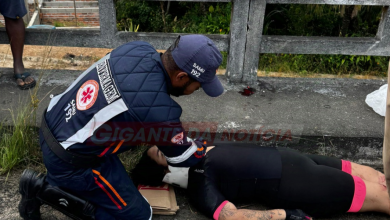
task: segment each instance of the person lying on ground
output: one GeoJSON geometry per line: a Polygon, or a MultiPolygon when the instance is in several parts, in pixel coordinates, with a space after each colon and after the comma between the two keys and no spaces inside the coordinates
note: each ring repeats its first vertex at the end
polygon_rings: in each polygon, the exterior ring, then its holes
{"type": "MultiPolygon", "coordinates": [[[[390,202],[384,177],[382,173],[371,168],[344,160],[320,155],[309,155],[287,148],[260,147],[253,144],[221,144],[214,147],[208,147],[206,155],[199,163],[186,169],[168,166],[165,156],[156,146],[149,148],[143,155],[140,161],[132,171],[132,178],[135,183],[146,185],[157,186],[164,182],[186,188],[191,202],[196,207],[204,214],[217,220],[246,219],[292,219],[289,209],[299,209],[313,217],[319,217],[348,212],[361,212],[374,211],[390,214],[390,202]],[[275,209],[286,209],[284,210],[260,211],[239,209],[232,203],[237,201],[254,201],[275,209]]],[[[304,215],[298,215],[301,219],[305,219],[304,215]]]]}

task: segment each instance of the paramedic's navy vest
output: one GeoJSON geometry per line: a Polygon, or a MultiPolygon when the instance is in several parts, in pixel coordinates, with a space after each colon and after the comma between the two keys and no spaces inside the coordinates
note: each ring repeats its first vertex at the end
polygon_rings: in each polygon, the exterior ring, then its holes
{"type": "Polygon", "coordinates": [[[159,54],[149,43],[138,41],[128,43],[117,48],[93,65],[81,75],[77,79],[65,92],[54,97],[51,101],[47,110],[46,117],[50,130],[62,146],[66,149],[91,149],[91,153],[97,150],[85,143],[89,139],[93,138],[97,129],[103,125],[115,126],[116,123],[133,122],[178,122],[182,112],[181,108],[170,96],[167,92],[170,81],[161,61],[159,54]]]}

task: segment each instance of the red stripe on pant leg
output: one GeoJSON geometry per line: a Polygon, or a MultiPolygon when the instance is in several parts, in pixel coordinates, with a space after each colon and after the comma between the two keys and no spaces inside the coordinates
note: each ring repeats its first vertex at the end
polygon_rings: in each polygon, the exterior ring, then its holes
{"type": "Polygon", "coordinates": [[[94,177],[95,181],[95,182],[108,196],[115,204],[118,208],[119,209],[121,210],[122,208],[114,199],[110,194],[105,188],[102,184],[99,183],[96,177],[94,177]]]}
{"type": "Polygon", "coordinates": [[[121,201],[124,206],[127,206],[126,202],[125,202],[114,188],[103,176],[101,176],[100,172],[95,170],[91,170],[94,171],[92,172],[99,176],[99,179],[103,181],[103,183],[105,183],[108,188],[110,188],[114,194],[114,196],[115,194],[120,201],[121,201]]]}
{"type": "Polygon", "coordinates": [[[342,171],[347,172],[345,173],[351,174],[352,172],[351,162],[349,161],[342,160],[342,171]]]}
{"type": "Polygon", "coordinates": [[[110,146],[105,149],[100,155],[97,156],[100,157],[104,156],[107,152],[115,143],[114,141],[110,146]]]}
{"type": "Polygon", "coordinates": [[[355,187],[354,194],[351,206],[348,212],[358,212],[362,208],[366,195],[366,186],[364,182],[361,178],[356,176],[352,176],[354,180],[355,187]]]}

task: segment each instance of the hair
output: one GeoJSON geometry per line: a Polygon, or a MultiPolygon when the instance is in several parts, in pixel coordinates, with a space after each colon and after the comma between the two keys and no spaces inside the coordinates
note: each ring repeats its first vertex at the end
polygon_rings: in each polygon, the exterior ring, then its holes
{"type": "Polygon", "coordinates": [[[161,186],[163,182],[164,181],[162,181],[166,173],[165,172],[167,168],[161,165],[157,164],[157,162],[153,160],[152,159],[147,153],[150,148],[148,148],[143,154],[139,162],[131,172],[131,174],[133,181],[136,186],[139,184],[153,186],[161,186]]]}
{"type": "Polygon", "coordinates": [[[162,60],[164,64],[164,66],[169,75],[171,75],[182,71],[177,65],[173,58],[172,53],[172,51],[178,46],[180,39],[180,35],[176,40],[166,51],[163,55],[162,58],[162,60]]]}

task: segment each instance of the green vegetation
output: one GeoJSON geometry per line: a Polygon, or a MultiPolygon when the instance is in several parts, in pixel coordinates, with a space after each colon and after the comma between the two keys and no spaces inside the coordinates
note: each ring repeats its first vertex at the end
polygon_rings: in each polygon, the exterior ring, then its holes
{"type": "Polygon", "coordinates": [[[58,27],[65,27],[65,26],[64,22],[56,21],[54,21],[53,24],[53,26],[58,27]]]}
{"type": "Polygon", "coordinates": [[[39,154],[38,133],[35,124],[35,107],[26,102],[18,106],[23,106],[15,112],[13,110],[9,110],[11,115],[11,122],[10,126],[6,126],[3,122],[0,126],[0,174],[6,173],[14,167],[21,163],[34,163],[41,160],[41,155],[39,154]]]}
{"type": "Polygon", "coordinates": [[[330,74],[350,74],[369,75],[381,77],[382,76],[386,76],[386,72],[388,67],[388,58],[375,56],[363,56],[331,55],[302,55],[280,54],[262,54],[259,63],[259,69],[268,72],[283,72],[287,73],[291,72],[303,74],[315,73],[330,74]]]}
{"type": "Polygon", "coordinates": [[[118,26],[119,30],[123,30],[128,25],[124,24],[129,17],[135,25],[139,25],[139,31],[146,32],[162,32],[185,33],[219,34],[227,34],[230,30],[230,25],[231,3],[200,3],[178,2],[149,2],[130,0],[116,0],[117,18],[118,26]]]}
{"type": "Polygon", "coordinates": [[[81,22],[77,22],[77,25],[76,22],[72,21],[54,21],[53,24],[53,26],[58,27],[85,27],[86,25],[85,23],[81,22]]]}
{"type": "Polygon", "coordinates": [[[117,26],[118,30],[126,31],[131,32],[138,32],[139,26],[140,25],[133,25],[132,19],[128,18],[127,19],[123,19],[120,23],[117,23],[117,26]]]}
{"type": "Polygon", "coordinates": [[[135,168],[143,154],[148,147],[146,146],[148,145],[143,145],[136,147],[129,151],[127,151],[118,155],[122,162],[128,173],[130,173],[131,170],[135,168]]]}
{"type": "MultiPolygon", "coordinates": [[[[48,45],[45,49],[40,66],[42,70],[36,80],[37,82],[35,87],[29,90],[29,96],[24,97],[19,100],[19,105],[14,108],[10,108],[6,110],[10,112],[10,117],[0,123],[0,175],[8,172],[13,168],[21,164],[26,165],[32,165],[42,167],[42,156],[40,151],[37,126],[36,121],[36,111],[41,101],[36,97],[40,87],[40,82],[44,73],[47,68],[49,58],[53,47],[48,45]]],[[[2,111],[6,111],[3,108],[2,111]]]]}
{"type": "Polygon", "coordinates": [[[321,5],[267,5],[266,15],[264,23],[264,33],[268,35],[283,35],[306,36],[332,36],[355,37],[374,37],[377,31],[379,22],[381,17],[382,7],[366,6],[343,6],[321,5]],[[352,11],[347,9],[351,7],[352,11]]]}
{"type": "MultiPolygon", "coordinates": [[[[368,37],[374,37],[377,31],[383,7],[364,6],[305,5],[297,4],[289,5],[275,4],[267,6],[263,30],[264,34],[271,35],[314,36],[368,37]]],[[[198,3],[186,2],[157,2],[130,0],[116,0],[118,29],[123,30],[128,29],[127,21],[131,18],[132,24],[139,25],[139,32],[197,33],[202,34],[228,34],[230,30],[230,22],[232,3],[218,3],[202,2],[198,3]]],[[[389,57],[360,56],[330,55],[261,54],[259,64],[259,70],[275,72],[292,72],[306,74],[315,73],[338,74],[366,74],[378,76],[386,76],[389,57]]],[[[225,59],[221,67],[226,67],[226,61],[227,53],[223,53],[225,59]]]]}

